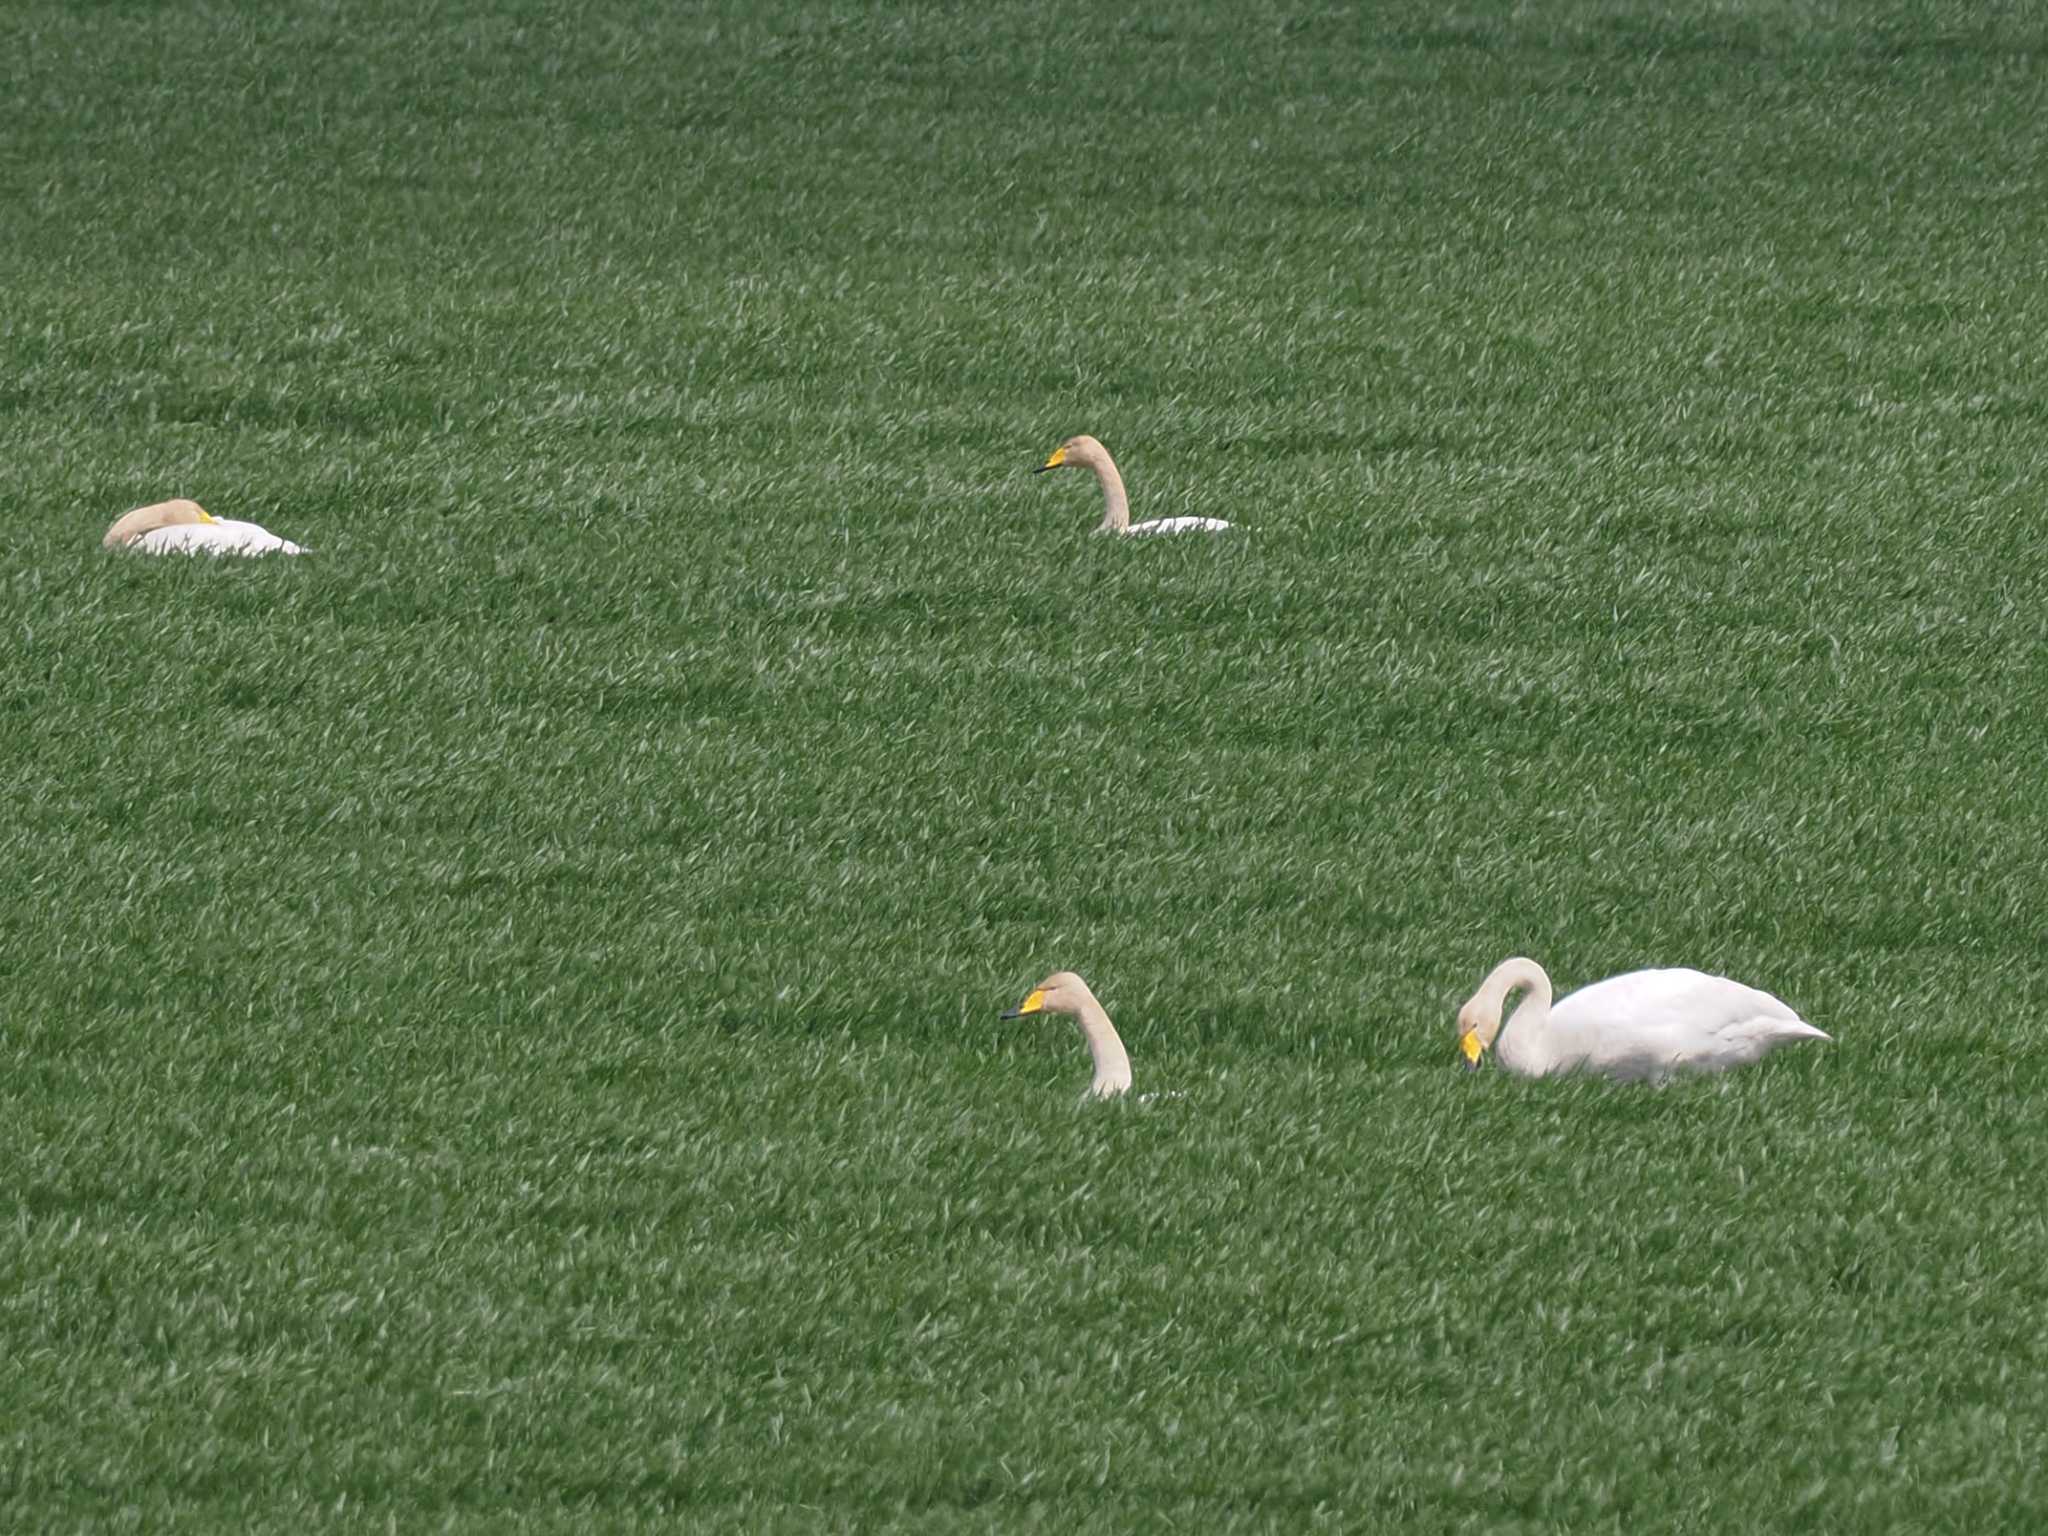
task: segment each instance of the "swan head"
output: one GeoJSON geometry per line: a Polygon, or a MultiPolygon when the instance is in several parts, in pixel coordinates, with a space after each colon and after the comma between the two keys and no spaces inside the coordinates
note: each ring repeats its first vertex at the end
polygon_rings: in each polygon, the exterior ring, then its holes
{"type": "Polygon", "coordinates": [[[1069,971],[1059,971],[1047,977],[1015,1008],[1001,1014],[1002,1019],[1013,1019],[1042,1012],[1078,1015],[1088,1004],[1096,1002],[1092,992],[1081,977],[1069,971]]]}
{"type": "Polygon", "coordinates": [[[1059,971],[1045,978],[1017,1007],[1001,1014],[1007,1020],[1040,1013],[1065,1014],[1074,1017],[1090,1050],[1096,1073],[1085,1099],[1113,1098],[1128,1091],[1133,1080],[1128,1055],[1108,1016],[1084,980],[1072,971],[1059,971]]]}
{"type": "Polygon", "coordinates": [[[135,509],[125,514],[114,523],[103,538],[103,547],[110,549],[133,543],[148,533],[167,527],[196,524],[213,524],[219,522],[196,502],[181,498],[135,509]]]}
{"type": "Polygon", "coordinates": [[[1464,1005],[1459,1012],[1456,1023],[1458,1047],[1468,1070],[1475,1070],[1481,1066],[1489,1040],[1487,1028],[1489,1024],[1497,1031],[1499,1020],[1498,1009],[1489,1020],[1479,998],[1475,998],[1464,1005]]]}
{"type": "Polygon", "coordinates": [[[1108,459],[1107,452],[1098,440],[1086,433],[1071,437],[1054,449],[1043,464],[1032,472],[1041,473],[1062,467],[1096,467],[1108,459]]]}
{"type": "Polygon", "coordinates": [[[1536,961],[1517,955],[1502,962],[1493,969],[1457,1014],[1457,1037],[1460,1051],[1469,1070],[1481,1067],[1485,1052],[1493,1047],[1503,1027],[1507,1000],[1512,993],[1529,991],[1539,1012],[1547,1013],[1552,995],[1550,977],[1536,961]]]}

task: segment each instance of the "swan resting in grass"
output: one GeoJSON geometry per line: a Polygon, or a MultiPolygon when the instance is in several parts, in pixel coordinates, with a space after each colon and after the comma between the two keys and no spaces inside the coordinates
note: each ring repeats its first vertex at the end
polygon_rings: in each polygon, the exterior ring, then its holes
{"type": "Polygon", "coordinates": [[[1090,1050],[1094,1066],[1093,1081],[1084,1099],[1113,1098],[1127,1093],[1133,1082],[1128,1054],[1109,1017],[1084,980],[1075,973],[1060,970],[1045,978],[1018,1006],[1001,1014],[1002,1019],[1013,1019],[1041,1012],[1062,1013],[1074,1017],[1090,1050]]]}
{"type": "Polygon", "coordinates": [[[117,520],[103,538],[105,549],[127,548],[155,554],[194,553],[256,555],[274,553],[297,555],[308,553],[301,546],[272,534],[255,523],[215,518],[193,500],[176,499],[132,510],[117,520]]]}
{"type": "Polygon", "coordinates": [[[1032,472],[1039,473],[1064,467],[1084,467],[1094,470],[1104,496],[1105,516],[1096,533],[1126,536],[1146,536],[1195,532],[1229,532],[1234,526],[1225,520],[1194,516],[1171,517],[1130,524],[1127,494],[1114,460],[1098,440],[1086,434],[1071,437],[1051,453],[1045,463],[1032,472]]]}
{"type": "Polygon", "coordinates": [[[1477,1068],[1490,1048],[1512,1073],[1533,1077],[1583,1070],[1619,1080],[1661,1079],[1680,1072],[1717,1072],[1756,1061],[1787,1041],[1832,1038],[1801,1019],[1791,1007],[1770,994],[1729,979],[1683,968],[1642,970],[1619,975],[1575,991],[1553,1006],[1551,979],[1536,961],[1516,956],[1499,964],[1458,1012],[1458,1041],[1468,1067],[1477,1068]],[[1526,993],[1504,1024],[1502,1011],[1510,993],[1526,993]]]}

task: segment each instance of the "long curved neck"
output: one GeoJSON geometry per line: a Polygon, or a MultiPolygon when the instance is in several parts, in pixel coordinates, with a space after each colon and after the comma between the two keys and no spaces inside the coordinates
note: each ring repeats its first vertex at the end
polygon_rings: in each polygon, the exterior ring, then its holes
{"type": "Polygon", "coordinates": [[[103,547],[110,549],[133,543],[147,534],[162,528],[205,521],[206,515],[196,502],[180,498],[135,509],[116,520],[103,537],[103,547]]]}
{"type": "Polygon", "coordinates": [[[1124,532],[1129,526],[1129,510],[1126,490],[1118,469],[1106,450],[1102,450],[1090,461],[1104,495],[1105,514],[1097,532],[1124,532]]]}
{"type": "Polygon", "coordinates": [[[1478,997],[1484,1000],[1485,1014],[1492,1022],[1482,1028],[1482,1043],[1490,1049],[1503,1028],[1505,1002],[1513,992],[1525,990],[1528,994],[1517,1014],[1527,1014],[1529,1024],[1537,1025],[1548,1016],[1553,998],[1552,983],[1540,964],[1525,957],[1514,957],[1502,962],[1483,982],[1478,997]]]}
{"type": "Polygon", "coordinates": [[[1131,1086],[1132,1076],[1129,1058],[1120,1038],[1102,1005],[1090,994],[1075,1015],[1080,1030],[1090,1050],[1095,1074],[1089,1092],[1092,1097],[1105,1097],[1123,1093],[1131,1086]]]}

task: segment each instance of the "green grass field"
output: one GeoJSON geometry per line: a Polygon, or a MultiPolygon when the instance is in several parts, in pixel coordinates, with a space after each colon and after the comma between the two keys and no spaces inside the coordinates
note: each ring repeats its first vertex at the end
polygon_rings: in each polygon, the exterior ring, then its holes
{"type": "Polygon", "coordinates": [[[2048,1221],[2037,1000],[2047,982],[2048,14],[2014,3],[1643,0],[1222,6],[727,4],[159,5],[23,0],[0,19],[0,872],[0,1525],[10,1530],[1358,1531],[2037,1530],[2048,1516],[2048,1221]],[[1663,1090],[1460,1071],[1451,1015],[1495,960],[1525,951],[1569,988],[1639,965],[1698,964],[1777,991],[1838,1042],[1663,1090]],[[219,563],[106,555],[99,535],[127,507],[180,494],[318,548],[317,559],[219,563]],[[1088,1061],[1066,1022],[996,1019],[1051,968],[1087,975],[1164,1103],[1076,1107],[1088,1061]],[[1029,468],[1079,430],[1119,454],[1139,517],[1204,512],[1254,526],[1228,541],[1100,541],[1093,484],[1029,468]]]}

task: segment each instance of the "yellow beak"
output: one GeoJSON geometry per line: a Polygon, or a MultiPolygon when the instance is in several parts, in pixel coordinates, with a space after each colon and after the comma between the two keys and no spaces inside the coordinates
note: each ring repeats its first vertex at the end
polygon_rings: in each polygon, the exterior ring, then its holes
{"type": "Polygon", "coordinates": [[[1460,1036],[1459,1046],[1468,1067],[1475,1068],[1479,1066],[1484,1049],[1476,1030],[1468,1029],[1460,1036]]]}
{"type": "Polygon", "coordinates": [[[1005,1012],[1000,1016],[1006,1019],[1015,1018],[1040,1011],[1043,1007],[1044,997],[1043,989],[1034,989],[1017,1008],[1005,1012]]]}
{"type": "Polygon", "coordinates": [[[1059,467],[1065,464],[1067,456],[1066,449],[1064,444],[1052,451],[1045,463],[1040,467],[1041,471],[1059,467]]]}

